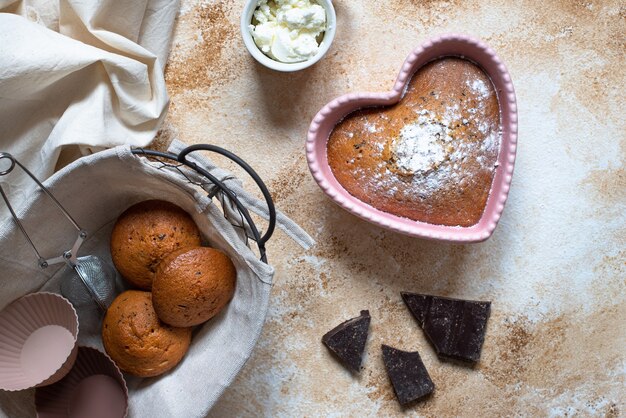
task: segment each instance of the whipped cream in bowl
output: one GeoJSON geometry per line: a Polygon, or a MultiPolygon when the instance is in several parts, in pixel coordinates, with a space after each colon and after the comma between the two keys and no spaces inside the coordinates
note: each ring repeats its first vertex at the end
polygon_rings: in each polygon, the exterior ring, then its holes
{"type": "Polygon", "coordinates": [[[336,17],[334,9],[330,0],[248,0],[241,17],[241,30],[244,42],[251,55],[259,62],[269,68],[280,71],[288,72],[295,71],[309,67],[321,59],[328,50],[335,34],[336,17]]]}

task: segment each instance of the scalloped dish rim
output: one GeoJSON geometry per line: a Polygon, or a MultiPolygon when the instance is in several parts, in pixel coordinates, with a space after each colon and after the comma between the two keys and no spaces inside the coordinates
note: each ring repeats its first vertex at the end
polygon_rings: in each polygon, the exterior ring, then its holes
{"type": "Polygon", "coordinates": [[[326,104],[314,117],[307,132],[306,155],[310,171],[321,189],[335,202],[352,214],[384,228],[410,236],[447,242],[462,243],[480,242],[490,238],[499,221],[509,193],[516,156],[518,127],[517,106],[514,88],[507,68],[492,48],[479,39],[463,34],[445,34],[425,41],[408,55],[391,91],[380,93],[351,93],[343,95],[326,104]],[[402,99],[409,83],[415,72],[429,62],[447,56],[456,56],[467,59],[479,65],[492,82],[497,93],[500,114],[502,135],[496,168],[485,207],[479,221],[470,227],[438,225],[402,217],[376,209],[348,193],[335,178],[328,164],[326,149],[329,136],[336,125],[349,114],[361,108],[395,105],[402,99]]]}

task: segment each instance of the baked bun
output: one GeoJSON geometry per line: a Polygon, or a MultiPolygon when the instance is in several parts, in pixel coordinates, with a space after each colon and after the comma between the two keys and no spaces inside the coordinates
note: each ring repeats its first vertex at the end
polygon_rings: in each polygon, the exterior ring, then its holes
{"type": "Polygon", "coordinates": [[[159,375],[175,367],[182,359],[189,347],[191,340],[191,328],[176,328],[160,322],[154,310],[149,292],[130,290],[118,295],[106,312],[102,328],[102,339],[105,350],[121,370],[136,376],[147,377],[159,375]]]}
{"type": "Polygon", "coordinates": [[[186,247],[199,246],[201,242],[200,231],[190,216],[183,209],[169,202],[157,200],[148,200],[132,206],[119,217],[113,229],[111,239],[111,253],[113,262],[118,270],[130,284],[139,288],[149,290],[152,284],[157,265],[170,252],[186,247]]]}
{"type": "Polygon", "coordinates": [[[159,264],[152,288],[154,309],[163,322],[175,326],[191,326],[200,324],[212,318],[222,310],[233,296],[236,282],[236,270],[230,258],[220,250],[206,247],[198,247],[176,251],[168,256],[159,264]]]}

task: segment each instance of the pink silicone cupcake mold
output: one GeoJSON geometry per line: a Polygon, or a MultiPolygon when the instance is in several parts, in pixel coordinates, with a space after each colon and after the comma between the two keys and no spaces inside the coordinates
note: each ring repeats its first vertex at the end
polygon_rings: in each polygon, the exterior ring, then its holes
{"type": "Polygon", "coordinates": [[[76,417],[101,418],[122,418],[126,416],[128,411],[128,389],[122,373],[107,354],[95,348],[80,346],[74,366],[65,378],[56,383],[45,387],[37,388],[35,395],[35,402],[38,418],[55,418],[76,417]]]}
{"type": "Polygon", "coordinates": [[[480,40],[461,34],[447,34],[427,41],[413,51],[406,59],[391,91],[382,93],[353,93],[344,95],[335,99],[323,107],[314,118],[309,128],[306,146],[308,165],[313,176],[323,191],[338,204],[349,212],[377,225],[397,232],[417,237],[442,241],[463,243],[480,242],[490,237],[497,225],[505,205],[511,183],[516,153],[518,124],[516,98],[511,78],[504,64],[492,49],[480,40]],[[349,114],[361,108],[387,106],[396,104],[402,99],[405,88],[416,71],[428,62],[446,56],[454,56],[466,58],[478,64],[490,78],[497,93],[500,109],[502,133],[497,166],[485,209],[478,223],[469,227],[436,225],[397,216],[374,208],[348,193],[335,178],[328,163],[327,154],[327,141],[336,124],[349,114]]]}
{"type": "Polygon", "coordinates": [[[75,361],[77,350],[76,342],[78,334],[78,317],[71,303],[61,296],[53,293],[40,292],[26,295],[13,302],[0,312],[0,389],[12,391],[51,384],[63,378],[71,369],[75,361]]]}

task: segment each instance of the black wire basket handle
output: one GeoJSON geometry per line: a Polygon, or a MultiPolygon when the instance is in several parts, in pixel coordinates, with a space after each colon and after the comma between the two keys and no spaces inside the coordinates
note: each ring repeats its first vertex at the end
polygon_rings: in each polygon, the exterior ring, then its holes
{"type": "MultiPolygon", "coordinates": [[[[267,187],[260,177],[252,167],[239,157],[230,151],[214,145],[204,144],[197,144],[185,148],[178,154],[140,148],[132,148],[131,152],[136,155],[141,155],[174,161],[191,169],[208,180],[234,204],[242,216],[252,235],[251,239],[255,241],[258,247],[261,261],[267,263],[267,258],[265,246],[266,242],[270,239],[274,231],[276,223],[276,212],[273,200],[267,187]],[[242,203],[234,192],[227,187],[224,183],[213,175],[207,170],[194,162],[187,159],[188,154],[197,151],[206,151],[216,153],[229,159],[241,167],[253,180],[261,191],[267,205],[269,217],[267,230],[262,235],[252,219],[248,210],[242,203]]],[[[213,193],[208,196],[213,197],[213,193]]],[[[245,231],[245,225],[242,225],[245,231]]]]}

